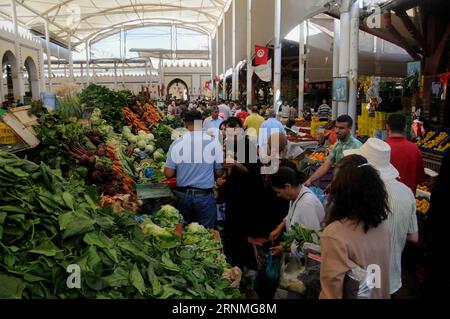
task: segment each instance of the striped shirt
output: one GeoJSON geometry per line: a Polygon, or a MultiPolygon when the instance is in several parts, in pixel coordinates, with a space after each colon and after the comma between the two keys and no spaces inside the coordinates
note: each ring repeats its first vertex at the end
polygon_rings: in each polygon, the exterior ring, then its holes
{"type": "Polygon", "coordinates": [[[326,104],[323,104],[318,107],[318,113],[320,118],[328,118],[330,114],[331,110],[331,108],[330,106],[326,104]]]}
{"type": "Polygon", "coordinates": [[[389,205],[391,212],[389,215],[388,220],[390,235],[390,294],[394,293],[400,289],[402,285],[401,276],[401,260],[402,252],[405,246],[408,234],[412,234],[418,232],[415,197],[407,186],[400,182],[394,179],[384,181],[389,200],[389,205]]]}

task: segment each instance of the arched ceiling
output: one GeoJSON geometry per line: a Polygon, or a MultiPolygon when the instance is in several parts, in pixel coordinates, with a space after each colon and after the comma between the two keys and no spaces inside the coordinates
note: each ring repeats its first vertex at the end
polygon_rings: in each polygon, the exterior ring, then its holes
{"type": "MultiPolygon", "coordinates": [[[[217,26],[222,18],[224,9],[229,5],[229,0],[25,0],[15,0],[18,22],[37,32],[44,34],[44,20],[48,21],[50,35],[56,41],[67,44],[69,36],[74,47],[98,36],[105,33],[109,34],[122,27],[129,29],[144,26],[159,24],[163,25],[172,24],[182,27],[187,27],[210,35],[214,34],[217,26]]],[[[7,16],[12,16],[10,1],[0,1],[5,3],[0,6],[0,14],[7,16]]]]}

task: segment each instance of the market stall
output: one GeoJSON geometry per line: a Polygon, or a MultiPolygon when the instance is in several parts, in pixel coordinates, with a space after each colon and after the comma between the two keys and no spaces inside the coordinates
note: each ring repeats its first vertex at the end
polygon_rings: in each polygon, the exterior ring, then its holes
{"type": "Polygon", "coordinates": [[[240,270],[232,268],[226,261],[220,237],[217,232],[208,230],[196,223],[184,225],[182,217],[175,208],[172,191],[174,180],[166,181],[162,171],[169,145],[184,132],[179,130],[179,119],[166,117],[160,109],[141,97],[134,97],[128,92],[115,92],[91,84],[78,96],[60,97],[60,108],[50,113],[39,103],[32,104],[31,110],[36,117],[37,124],[24,130],[33,129],[40,144],[26,154],[27,159],[0,150],[0,189],[3,195],[0,200],[0,264],[1,298],[59,298],[63,299],[86,298],[237,298],[241,296],[239,289],[240,270]],[[83,275],[66,285],[67,267],[72,264],[78,265],[83,275]]]}

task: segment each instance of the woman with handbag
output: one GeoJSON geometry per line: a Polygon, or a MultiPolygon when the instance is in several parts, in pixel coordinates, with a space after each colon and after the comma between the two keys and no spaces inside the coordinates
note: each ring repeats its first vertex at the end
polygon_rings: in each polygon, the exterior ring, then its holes
{"type": "MultiPolygon", "coordinates": [[[[299,172],[287,167],[281,167],[276,174],[273,175],[271,179],[272,188],[277,194],[277,196],[290,201],[289,211],[286,217],[270,234],[269,239],[272,241],[276,239],[285,231],[289,231],[294,224],[300,224],[309,229],[320,231],[325,214],[324,208],[315,194],[307,187],[301,184],[301,176],[299,172]]],[[[272,255],[278,255],[283,251],[281,246],[275,246],[271,248],[272,255]]]]}
{"type": "Polygon", "coordinates": [[[389,211],[388,196],[384,184],[375,168],[370,165],[365,158],[359,155],[349,155],[338,162],[330,189],[328,200],[327,225],[321,236],[321,263],[320,272],[321,290],[320,299],[358,298],[379,299],[390,299],[389,282],[389,230],[387,219],[389,211]]]}

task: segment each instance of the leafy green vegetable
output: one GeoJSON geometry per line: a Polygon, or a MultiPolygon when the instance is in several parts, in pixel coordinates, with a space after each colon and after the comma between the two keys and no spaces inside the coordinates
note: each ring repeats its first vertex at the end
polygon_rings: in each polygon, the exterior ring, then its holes
{"type": "Polygon", "coordinates": [[[0,298],[63,298],[67,299],[82,298],[240,298],[239,290],[226,286],[221,278],[223,270],[230,267],[226,262],[219,242],[214,241],[212,234],[199,225],[191,225],[185,229],[183,241],[176,235],[172,226],[180,221],[181,217],[173,207],[165,206],[154,216],[160,226],[151,221],[152,217],[146,218],[143,229],[148,231],[145,235],[132,212],[113,213],[109,206],[100,209],[96,190],[75,176],[66,179],[60,170],[52,169],[43,162],[39,165],[13,155],[0,152],[0,261],[0,298]],[[69,264],[78,264],[81,270],[81,289],[69,289],[66,284],[67,270],[69,264]],[[193,236],[192,245],[185,242],[187,236],[193,236]],[[5,164],[16,170],[5,170],[5,164]],[[30,175],[24,179],[22,171],[30,175]],[[5,180],[11,183],[4,187],[5,180]]]}
{"type": "Polygon", "coordinates": [[[25,282],[24,281],[20,279],[15,277],[9,276],[3,273],[0,273],[0,299],[20,299],[22,296],[23,291],[26,287],[27,286],[25,282]]]}
{"type": "Polygon", "coordinates": [[[98,108],[101,112],[103,119],[116,130],[118,130],[123,127],[124,121],[122,110],[127,104],[129,96],[129,92],[115,92],[105,87],[94,84],[91,84],[80,93],[80,103],[87,105],[85,106],[98,108]]]}
{"type": "Polygon", "coordinates": [[[76,118],[80,118],[83,110],[83,108],[77,95],[68,95],[61,98],[58,98],[59,107],[57,108],[56,113],[63,119],[68,119],[73,117],[76,118]]]}
{"type": "Polygon", "coordinates": [[[166,125],[162,124],[157,124],[152,128],[152,132],[156,141],[156,146],[157,148],[161,148],[165,153],[167,153],[172,143],[172,128],[166,125]]]}
{"type": "Polygon", "coordinates": [[[284,234],[283,239],[282,245],[286,251],[289,251],[292,244],[295,240],[298,246],[298,250],[302,248],[304,243],[312,243],[319,244],[319,236],[317,232],[296,223],[291,228],[288,232],[284,234]]]}
{"type": "Polygon", "coordinates": [[[184,221],[181,215],[177,209],[169,205],[164,205],[151,218],[154,223],[162,227],[168,227],[173,228],[175,225],[180,224],[184,221]]]}

